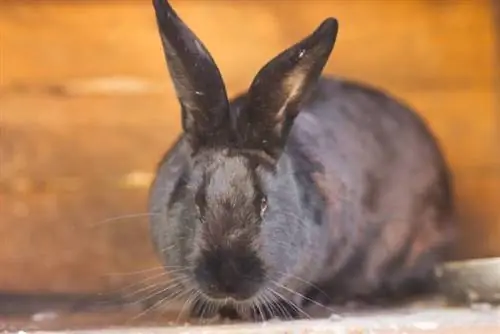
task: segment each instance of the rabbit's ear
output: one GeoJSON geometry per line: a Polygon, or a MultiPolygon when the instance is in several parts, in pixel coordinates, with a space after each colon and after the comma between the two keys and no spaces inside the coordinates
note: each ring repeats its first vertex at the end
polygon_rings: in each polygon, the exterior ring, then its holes
{"type": "Polygon", "coordinates": [[[258,149],[262,149],[275,158],[278,158],[285,144],[288,133],[296,116],[299,112],[301,103],[305,98],[309,90],[313,88],[320,76],[332,50],[337,36],[338,28],[337,20],[329,17],[319,25],[314,32],[301,41],[285,50],[265,65],[258,73],[252,83],[247,97],[245,110],[238,121],[239,133],[243,135],[245,144],[258,149]]]}
{"type": "Polygon", "coordinates": [[[228,136],[230,130],[229,105],[225,86],[218,68],[205,46],[178,16],[167,0],[153,0],[157,23],[169,72],[182,110],[182,125],[185,133],[195,149],[202,145],[210,145],[227,144],[228,136]]]}

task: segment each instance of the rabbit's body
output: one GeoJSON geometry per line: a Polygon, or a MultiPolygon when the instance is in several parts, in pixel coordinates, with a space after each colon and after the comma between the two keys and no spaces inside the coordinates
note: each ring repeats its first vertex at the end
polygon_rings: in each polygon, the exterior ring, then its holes
{"type": "Polygon", "coordinates": [[[150,202],[152,238],[162,261],[188,295],[196,294],[201,303],[235,305],[238,310],[254,306],[256,311],[290,312],[300,315],[307,303],[343,302],[355,299],[370,301],[376,298],[402,297],[421,292],[431,283],[433,266],[443,259],[453,239],[455,227],[451,181],[445,161],[431,133],[414,112],[383,92],[345,80],[319,76],[333,45],[332,35],[336,32],[336,23],[327,20],[312,35],[283,53],[261,70],[247,93],[227,102],[223,86],[213,63],[198,43],[190,44],[194,37],[166,3],[158,0],[155,4],[169,67],[182,105],[184,132],[162,160],[152,187],[150,202]],[[195,63],[206,61],[205,67],[192,68],[186,65],[197,51],[195,63]],[[185,38],[173,53],[168,51],[181,41],[172,31],[185,38]],[[292,305],[287,311],[281,306],[268,306],[276,302],[292,305]]]}
{"type": "MultiPolygon", "coordinates": [[[[324,78],[295,121],[286,146],[286,164],[291,165],[297,181],[296,191],[302,202],[300,219],[308,228],[308,251],[301,255],[298,267],[290,271],[290,288],[304,295],[310,287],[304,281],[320,286],[323,291],[331,290],[331,298],[345,300],[368,294],[388,293],[387,289],[406,289],[408,283],[420,285],[428,283],[433,268],[449,245],[454,231],[452,190],[446,165],[432,136],[420,119],[410,110],[382,92],[342,79],[324,78]]],[[[181,136],[162,161],[153,189],[151,212],[157,212],[166,208],[157,208],[158,204],[171,202],[183,173],[189,169],[190,150],[181,136]]],[[[166,222],[163,215],[154,215],[153,220],[153,237],[157,238],[166,222]]],[[[166,254],[176,258],[181,258],[173,246],[166,254]]],[[[231,104],[236,115],[242,96],[231,104]]],[[[282,290],[286,296],[292,293],[282,290]]],[[[184,237],[171,235],[175,239],[184,237]]]]}
{"type": "MultiPolygon", "coordinates": [[[[455,224],[451,182],[447,167],[432,135],[414,112],[381,91],[349,81],[325,79],[319,83],[318,90],[296,119],[288,141],[287,151],[298,180],[304,207],[304,220],[311,228],[311,247],[302,262],[303,269],[292,274],[320,286],[323,291],[328,291],[332,299],[346,299],[360,297],[383,297],[385,293],[393,296],[427,288],[432,274],[433,266],[441,260],[454,235],[455,224]]],[[[303,282],[291,279],[302,286],[303,282]]]]}

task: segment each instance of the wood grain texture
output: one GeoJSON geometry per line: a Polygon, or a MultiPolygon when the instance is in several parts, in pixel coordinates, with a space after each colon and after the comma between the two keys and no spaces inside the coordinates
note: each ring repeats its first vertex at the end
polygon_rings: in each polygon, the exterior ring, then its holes
{"type": "MultiPolygon", "coordinates": [[[[150,1],[1,1],[0,6],[0,174],[0,289],[31,291],[97,291],[117,288],[138,277],[107,274],[139,270],[158,265],[148,238],[147,216],[103,222],[107,218],[145,212],[147,189],[156,162],[180,130],[178,106],[165,66],[150,1]]],[[[463,236],[456,256],[500,255],[500,123],[497,52],[491,2],[485,0],[469,1],[305,0],[287,1],[178,0],[172,2],[180,14],[205,43],[219,64],[231,95],[245,89],[260,67],[281,50],[309,33],[327,16],[336,16],[340,23],[339,39],[326,71],[373,84],[390,91],[416,108],[427,120],[439,139],[453,168],[463,221],[463,236]]]]}

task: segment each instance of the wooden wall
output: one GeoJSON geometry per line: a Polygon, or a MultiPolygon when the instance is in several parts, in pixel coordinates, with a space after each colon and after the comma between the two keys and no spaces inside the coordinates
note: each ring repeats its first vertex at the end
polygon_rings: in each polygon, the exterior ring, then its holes
{"type": "MultiPolygon", "coordinates": [[[[47,291],[101,291],[125,284],[129,276],[116,274],[158,266],[148,238],[147,217],[125,217],[145,212],[147,190],[156,162],[179,131],[178,108],[166,70],[149,1],[1,1],[0,9],[0,290],[47,291]],[[119,220],[104,221],[113,217],[123,217],[119,220]]],[[[419,110],[437,134],[453,166],[463,219],[463,235],[457,256],[500,255],[500,122],[498,76],[498,56],[494,48],[494,32],[491,2],[484,0],[467,1],[317,0],[287,1],[179,0],[173,2],[179,13],[205,42],[220,65],[231,95],[246,88],[255,73],[268,59],[313,30],[326,15],[336,16],[340,22],[340,35],[326,71],[381,86],[406,100],[419,110]]]]}

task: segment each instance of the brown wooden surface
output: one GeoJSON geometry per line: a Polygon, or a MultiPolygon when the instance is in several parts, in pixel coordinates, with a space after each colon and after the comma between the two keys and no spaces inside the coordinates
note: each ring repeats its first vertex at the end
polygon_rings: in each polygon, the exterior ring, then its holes
{"type": "MultiPolygon", "coordinates": [[[[179,130],[178,108],[165,67],[149,1],[83,2],[2,1],[0,5],[0,283],[0,289],[70,291],[95,291],[119,286],[130,280],[130,276],[108,274],[138,270],[158,265],[148,240],[147,217],[123,219],[112,222],[102,222],[107,218],[145,212],[147,189],[155,164],[179,130]]],[[[463,236],[458,256],[500,255],[500,129],[499,94],[495,82],[498,72],[494,47],[494,28],[490,1],[467,1],[263,1],[173,1],[180,14],[204,41],[219,64],[231,94],[246,88],[256,71],[270,58],[311,31],[328,14],[340,19],[340,36],[326,71],[365,81],[387,89],[412,104],[428,121],[440,140],[454,169],[463,220],[463,236]]]]}

